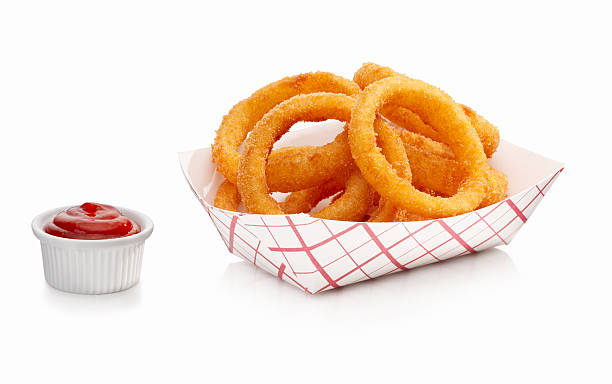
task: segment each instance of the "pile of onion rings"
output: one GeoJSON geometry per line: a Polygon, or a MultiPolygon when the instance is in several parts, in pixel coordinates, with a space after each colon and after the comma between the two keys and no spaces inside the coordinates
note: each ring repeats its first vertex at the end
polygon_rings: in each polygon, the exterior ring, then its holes
{"type": "Polygon", "coordinates": [[[448,95],[434,86],[398,73],[390,68],[368,63],[359,68],[351,80],[326,72],[314,72],[285,78],[265,86],[234,106],[223,119],[212,147],[213,160],[225,178],[215,195],[214,206],[237,212],[242,203],[245,212],[255,214],[284,214],[307,213],[319,218],[349,221],[419,221],[458,215],[502,201],[507,195],[507,177],[486,163],[499,146],[499,130],[469,107],[457,103],[448,95]],[[320,146],[295,146],[273,149],[274,144],[296,123],[302,121],[323,121],[330,119],[346,122],[343,131],[330,143],[320,146]],[[288,193],[283,201],[276,201],[271,192],[288,193]]]}

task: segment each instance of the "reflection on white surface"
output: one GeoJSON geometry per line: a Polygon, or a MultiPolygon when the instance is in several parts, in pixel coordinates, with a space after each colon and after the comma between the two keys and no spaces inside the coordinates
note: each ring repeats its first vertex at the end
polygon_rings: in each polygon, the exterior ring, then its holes
{"type": "Polygon", "coordinates": [[[140,306],[142,295],[141,284],[139,283],[127,290],[110,294],[94,295],[75,294],[62,291],[45,284],[44,290],[44,294],[46,301],[50,307],[70,313],[75,312],[101,312],[126,311],[140,306]]]}
{"type": "Polygon", "coordinates": [[[495,248],[471,255],[463,256],[364,282],[325,292],[312,296],[297,289],[244,261],[228,264],[221,280],[220,292],[232,297],[233,302],[243,301],[255,306],[258,302],[272,303],[285,308],[308,308],[315,311],[321,311],[326,314],[343,311],[356,312],[361,316],[368,316],[373,309],[408,307],[417,312],[432,305],[451,303],[455,297],[469,295],[471,291],[483,289],[490,291],[517,286],[519,274],[513,262],[505,251],[495,248]]]}

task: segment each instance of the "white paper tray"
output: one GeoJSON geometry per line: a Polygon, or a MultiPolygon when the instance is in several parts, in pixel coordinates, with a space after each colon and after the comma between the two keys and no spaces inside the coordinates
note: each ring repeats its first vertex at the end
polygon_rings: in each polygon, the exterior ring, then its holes
{"type": "MultiPolygon", "coordinates": [[[[307,292],[312,294],[493,247],[502,244],[508,244],[531,215],[563,168],[562,164],[502,141],[497,152],[488,163],[507,174],[509,181],[508,198],[501,202],[463,215],[442,219],[417,222],[367,223],[317,219],[305,214],[285,215],[262,215],[231,212],[216,208],[212,205],[217,188],[223,179],[212,162],[210,148],[206,148],[180,153],[180,163],[187,181],[196,196],[206,210],[230,252],[254,264],[258,267],[307,292]]],[[[275,147],[290,145],[319,145],[332,141],[342,125],[326,122],[315,127],[287,133],[275,147]]]]}

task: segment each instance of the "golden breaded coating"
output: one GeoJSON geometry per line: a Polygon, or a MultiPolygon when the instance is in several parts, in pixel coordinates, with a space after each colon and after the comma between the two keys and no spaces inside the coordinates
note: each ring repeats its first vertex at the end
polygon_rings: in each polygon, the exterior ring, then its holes
{"type": "Polygon", "coordinates": [[[354,161],[366,179],[384,199],[389,200],[395,205],[417,215],[434,218],[458,215],[475,209],[483,199],[485,191],[485,173],[488,166],[482,146],[475,130],[462,110],[449,96],[437,88],[426,83],[403,76],[396,76],[383,79],[369,85],[360,95],[353,109],[348,131],[349,142],[354,161]],[[422,119],[436,130],[448,144],[465,174],[457,192],[453,196],[446,198],[429,195],[418,190],[410,183],[396,173],[377,145],[374,124],[379,110],[390,99],[396,103],[417,113],[422,119]]]}
{"type": "Polygon", "coordinates": [[[237,180],[237,172],[240,156],[238,149],[254,126],[267,112],[280,103],[296,95],[320,92],[329,92],[353,95],[360,92],[359,86],[352,81],[327,72],[313,72],[285,78],[261,88],[249,97],[235,105],[223,119],[216,136],[212,149],[213,161],[217,163],[218,170],[231,182],[235,184],[237,180]]]}
{"type": "Polygon", "coordinates": [[[224,180],[217,190],[214,200],[214,205],[215,207],[230,211],[237,211],[240,201],[240,197],[237,189],[234,184],[233,184],[227,180],[224,180]]]}
{"type": "MultiPolygon", "coordinates": [[[[391,104],[386,106],[381,110],[381,114],[391,121],[406,129],[430,138],[436,141],[440,141],[440,137],[434,129],[425,123],[412,111],[401,106],[391,104]]],[[[467,106],[459,104],[476,130],[481,141],[486,155],[490,158],[495,152],[499,144],[499,131],[496,127],[481,116],[477,114],[474,110],[467,106]]],[[[394,76],[405,76],[388,67],[384,67],[373,63],[365,63],[354,75],[354,80],[361,88],[365,88],[370,84],[381,79],[394,76]]]]}
{"type": "MultiPolygon", "coordinates": [[[[263,214],[284,214],[282,208],[269,194],[265,172],[268,155],[275,142],[294,124],[299,121],[320,121],[330,119],[348,122],[351,117],[351,109],[356,100],[346,95],[331,93],[312,93],[303,95],[298,95],[277,105],[272,109],[258,122],[246,141],[244,152],[239,162],[237,186],[244,203],[247,212],[263,214]]],[[[364,182],[358,182],[362,177],[359,172],[353,172],[347,183],[343,196],[335,201],[323,211],[316,216],[338,220],[352,220],[356,212],[360,211],[359,207],[363,206],[362,210],[366,213],[371,204],[371,194],[370,187],[364,182]],[[356,199],[350,204],[346,203],[347,198],[356,199]],[[340,209],[342,207],[351,207],[351,211],[340,209]]]]}

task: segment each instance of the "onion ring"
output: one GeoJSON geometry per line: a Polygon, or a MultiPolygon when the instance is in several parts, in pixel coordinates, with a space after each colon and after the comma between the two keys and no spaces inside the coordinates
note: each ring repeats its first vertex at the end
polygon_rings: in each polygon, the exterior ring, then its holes
{"type": "Polygon", "coordinates": [[[214,203],[215,207],[237,211],[243,194],[247,213],[280,214],[310,213],[321,200],[332,196],[331,204],[311,216],[337,220],[404,221],[427,220],[455,215],[492,204],[507,197],[507,179],[505,174],[488,166],[485,159],[495,152],[499,143],[499,131],[469,107],[455,103],[448,95],[430,85],[397,73],[390,68],[369,63],[362,66],[354,75],[354,82],[329,73],[317,72],[285,78],[262,88],[234,106],[224,118],[218,131],[212,149],[214,161],[226,179],[219,187],[214,203]],[[318,121],[336,119],[350,122],[332,142],[322,146],[285,147],[271,151],[274,144],[297,120],[318,121]],[[282,203],[278,203],[268,194],[275,191],[292,193],[282,203]],[[364,88],[356,104],[349,96],[356,96],[364,88]],[[238,150],[244,142],[244,156],[238,150]]]}
{"type": "Polygon", "coordinates": [[[498,128],[492,124],[468,106],[462,105],[463,110],[470,120],[472,126],[476,129],[486,155],[489,159],[496,152],[500,141],[500,136],[498,128]]]}
{"type": "Polygon", "coordinates": [[[238,211],[238,206],[240,202],[240,197],[235,185],[228,181],[229,180],[224,180],[218,189],[215,195],[214,202],[214,206],[218,208],[230,211],[238,211]]]}
{"type": "Polygon", "coordinates": [[[477,208],[479,209],[488,206],[506,199],[507,195],[508,181],[507,176],[502,172],[494,168],[489,167],[486,174],[486,178],[487,178],[485,195],[479,206],[477,208]]]}
{"type": "MultiPolygon", "coordinates": [[[[353,165],[352,158],[348,146],[346,132],[341,132],[332,143],[319,147],[285,147],[274,150],[269,156],[266,171],[267,180],[271,191],[292,192],[280,206],[288,214],[309,212],[319,201],[343,190],[344,174],[348,175],[348,171],[353,165]],[[329,166],[330,158],[336,162],[345,164],[339,171],[341,176],[336,175],[333,165],[329,166]],[[289,173],[298,176],[289,179],[289,173]]],[[[444,144],[436,142],[403,129],[394,128],[402,140],[409,161],[414,184],[420,191],[448,196],[455,194],[463,177],[460,167],[449,148],[444,144]]],[[[479,208],[501,201],[507,197],[507,177],[501,172],[491,168],[487,172],[487,191],[479,208]]],[[[236,212],[240,200],[236,187],[227,180],[219,188],[214,203],[216,207],[236,212]]],[[[383,208],[382,204],[372,215],[372,221],[402,221],[394,219],[395,210],[393,206],[383,208]],[[380,213],[384,209],[388,214],[380,213]]],[[[428,218],[419,217],[421,221],[428,218]]]]}
{"type": "Polygon", "coordinates": [[[408,109],[391,105],[386,105],[381,108],[381,113],[385,118],[408,132],[417,134],[430,139],[436,142],[441,142],[440,136],[433,128],[423,122],[418,115],[408,109]]]}
{"type": "Polygon", "coordinates": [[[261,88],[246,99],[235,105],[223,119],[216,136],[212,149],[213,161],[217,163],[218,170],[232,183],[236,185],[237,177],[237,171],[240,158],[239,147],[256,124],[268,111],[278,104],[296,95],[320,92],[334,92],[352,95],[360,92],[359,86],[350,80],[327,72],[313,72],[285,78],[261,88]]]}
{"type": "MultiPolygon", "coordinates": [[[[346,178],[341,178],[338,180],[332,180],[320,186],[316,186],[290,193],[287,197],[280,205],[284,212],[288,214],[308,213],[322,200],[344,190],[346,178]]],[[[241,200],[236,186],[225,179],[217,190],[214,200],[214,206],[221,209],[237,212],[241,200]]]]}
{"type": "MultiPolygon", "coordinates": [[[[441,141],[438,133],[431,127],[424,123],[415,113],[408,109],[391,105],[382,107],[381,114],[393,122],[407,129],[437,141],[441,141]]],[[[463,108],[464,112],[469,118],[471,123],[476,130],[481,141],[486,155],[490,158],[496,151],[500,140],[498,129],[468,106],[458,104],[463,108]]],[[[388,67],[384,67],[373,63],[365,63],[354,75],[354,80],[360,87],[364,88],[376,81],[387,77],[398,76],[405,76],[388,67]]]]}
{"type": "MultiPolygon", "coordinates": [[[[281,205],[283,211],[290,214],[310,212],[313,207],[320,201],[342,190],[351,170],[354,166],[350,152],[346,131],[342,131],[332,142],[322,146],[283,147],[275,150],[269,155],[266,171],[267,181],[271,191],[286,192],[292,192],[281,205]]],[[[214,201],[214,206],[225,210],[236,211],[240,202],[240,197],[236,186],[226,179],[218,188],[214,201]]]]}
{"type": "Polygon", "coordinates": [[[471,211],[480,204],[485,192],[486,157],[476,132],[459,106],[447,95],[438,89],[426,83],[403,76],[396,76],[383,79],[369,85],[360,95],[353,109],[352,116],[348,129],[349,143],[354,160],[362,174],[381,196],[397,206],[415,214],[434,218],[452,216],[471,211]],[[407,108],[418,114],[422,120],[436,130],[451,149],[466,175],[459,187],[457,193],[448,198],[436,197],[418,190],[403,178],[397,175],[376,144],[376,136],[374,125],[378,111],[387,102],[407,108]]]}
{"type": "Polygon", "coordinates": [[[280,203],[281,210],[287,214],[308,213],[322,200],[336,194],[344,189],[344,187],[346,180],[332,180],[319,186],[317,186],[294,192],[288,195],[284,201],[280,203]]]}
{"type": "MultiPolygon", "coordinates": [[[[342,131],[332,142],[322,146],[285,147],[277,149],[270,154],[266,170],[267,181],[271,191],[276,192],[293,192],[281,205],[286,213],[299,213],[308,212],[321,200],[334,194],[323,195],[327,190],[334,189],[337,194],[345,185],[340,181],[346,181],[354,164],[350,153],[346,131],[342,131]]],[[[214,199],[214,206],[223,209],[231,211],[237,211],[240,201],[240,197],[236,186],[226,179],[219,187],[214,199]]]]}
{"type": "MultiPolygon", "coordinates": [[[[345,187],[346,178],[341,178],[338,180],[332,180],[320,186],[316,186],[289,194],[285,200],[279,204],[284,212],[288,214],[308,213],[322,200],[338,193],[342,191],[345,187]]],[[[214,206],[221,209],[237,212],[240,201],[240,197],[237,188],[227,180],[224,180],[217,190],[214,201],[214,206]]]]}
{"type": "Polygon", "coordinates": [[[331,196],[334,196],[333,200],[331,205],[312,215],[312,217],[340,220],[358,221],[364,218],[374,198],[374,191],[360,175],[358,171],[348,176],[348,180],[344,177],[329,181],[320,186],[313,187],[292,193],[287,197],[285,201],[280,203],[282,210],[287,214],[308,213],[322,200],[331,196]],[[370,198],[370,202],[366,204],[355,204],[355,201],[360,201],[362,195],[368,195],[370,198]]]}
{"type": "MultiPolygon", "coordinates": [[[[394,172],[408,183],[412,183],[412,174],[406,150],[400,137],[393,128],[382,122],[381,118],[374,121],[374,128],[376,132],[377,145],[382,149],[382,154],[390,164],[394,172]]],[[[381,198],[378,206],[371,216],[369,221],[387,221],[388,218],[393,216],[397,209],[388,200],[381,198]]]]}
{"type": "Polygon", "coordinates": [[[334,199],[330,205],[324,208],[319,212],[312,215],[313,217],[333,220],[354,221],[360,221],[368,212],[373,201],[374,195],[374,190],[362,176],[356,168],[351,174],[347,182],[343,193],[338,198],[334,199]]]}
{"type": "Polygon", "coordinates": [[[332,179],[336,179],[340,176],[348,175],[354,165],[348,144],[347,134],[343,130],[331,143],[321,146],[284,147],[276,149],[269,155],[266,170],[266,176],[269,189],[274,192],[290,192],[303,190],[312,187],[318,186],[332,179]]]}
{"type": "MultiPolygon", "coordinates": [[[[486,177],[487,179],[485,196],[477,208],[478,209],[486,207],[504,200],[507,196],[507,189],[508,183],[507,176],[502,172],[491,167],[487,170],[486,177]]],[[[403,209],[396,207],[383,199],[380,204],[371,217],[370,221],[379,222],[417,221],[429,220],[432,218],[413,214],[403,209]]],[[[437,191],[419,188],[422,191],[430,194],[437,195],[437,191]]],[[[458,167],[455,163],[452,167],[458,167]]]]}
{"type": "MultiPolygon", "coordinates": [[[[344,164],[338,172],[342,175],[348,175],[348,171],[353,165],[352,158],[348,146],[346,132],[341,132],[332,143],[319,147],[285,147],[274,150],[269,156],[266,171],[267,180],[271,191],[292,192],[280,206],[287,213],[307,213],[321,200],[332,195],[320,196],[329,186],[324,187],[323,184],[335,185],[336,193],[342,189],[343,185],[332,178],[341,179],[336,173],[333,163],[330,167],[328,159],[344,164]],[[300,177],[288,178],[289,173],[300,177]],[[314,181],[318,185],[311,185],[314,181]]],[[[413,183],[419,190],[450,197],[456,192],[463,177],[460,167],[449,148],[444,144],[436,142],[404,129],[395,128],[396,133],[400,136],[406,151],[413,177],[413,183]]],[[[479,209],[507,198],[507,178],[503,173],[492,168],[487,171],[487,191],[479,209]]],[[[220,208],[235,211],[240,201],[236,187],[227,180],[219,188],[213,205],[220,208]]],[[[389,213],[376,221],[393,221],[389,213]]],[[[379,207],[372,217],[378,217],[379,207]]]]}
{"type": "MultiPolygon", "coordinates": [[[[418,189],[445,196],[450,196],[455,194],[464,175],[452,152],[445,144],[441,151],[439,146],[432,146],[430,142],[426,141],[418,148],[415,144],[415,134],[403,129],[396,129],[404,144],[409,161],[413,176],[413,183],[418,189]],[[435,154],[431,152],[435,150],[435,154]]],[[[487,171],[488,186],[483,202],[479,207],[488,202],[487,206],[507,198],[507,178],[505,174],[490,167],[487,171]]]]}
{"type": "Polygon", "coordinates": [[[394,206],[388,201],[383,201],[380,208],[373,214],[369,221],[374,222],[398,222],[415,221],[419,221],[430,220],[430,218],[425,217],[413,214],[403,209],[399,209],[394,206]]]}
{"type": "MultiPolygon", "coordinates": [[[[281,207],[269,194],[266,178],[266,160],[273,145],[292,125],[299,121],[321,121],[329,119],[347,121],[351,120],[351,109],[356,100],[346,95],[329,93],[313,93],[304,95],[298,95],[279,104],[264,115],[262,119],[258,122],[245,142],[244,152],[239,162],[237,186],[244,203],[247,212],[262,214],[285,214],[281,207]]],[[[359,181],[362,177],[358,171],[354,171],[348,180],[344,195],[316,216],[323,218],[332,218],[338,220],[351,220],[352,216],[359,211],[356,206],[363,207],[364,216],[371,204],[371,189],[365,180],[359,181]],[[339,208],[350,207],[350,212],[339,208]],[[347,198],[351,200],[350,204],[346,202],[347,198]]]]}

